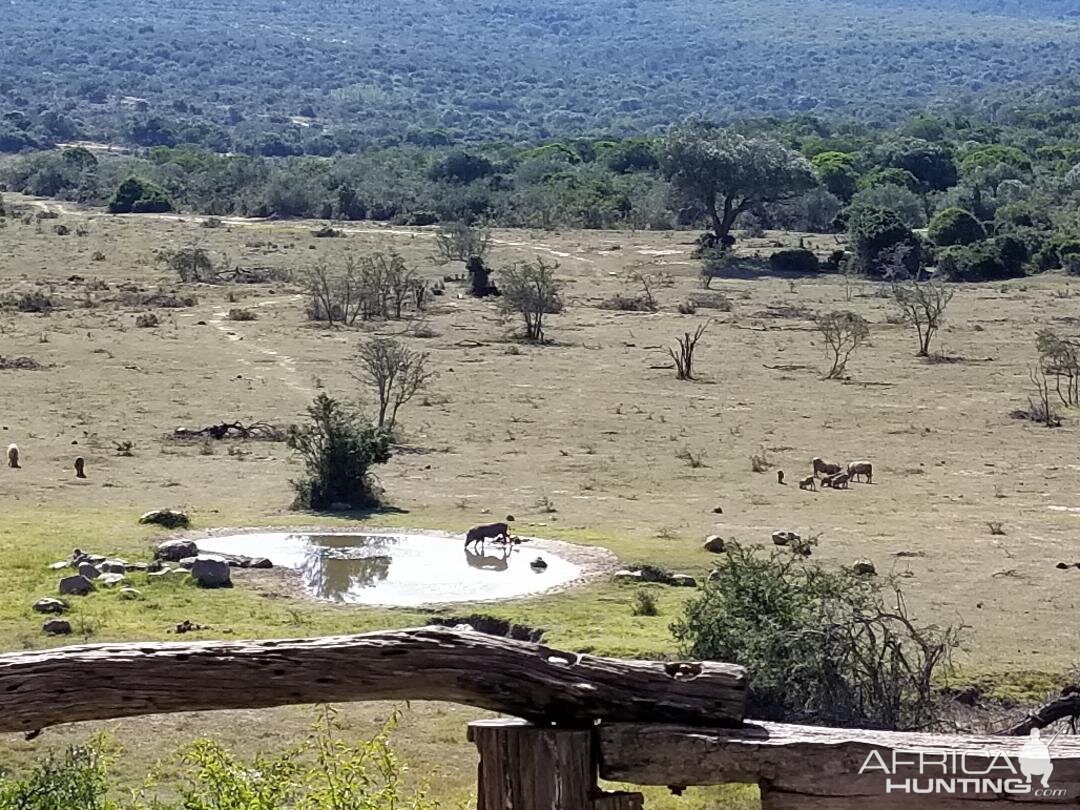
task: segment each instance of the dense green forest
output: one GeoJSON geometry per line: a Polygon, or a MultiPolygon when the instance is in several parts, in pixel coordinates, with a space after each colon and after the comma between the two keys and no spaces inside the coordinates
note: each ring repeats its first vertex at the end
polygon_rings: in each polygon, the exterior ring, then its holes
{"type": "Polygon", "coordinates": [[[405,143],[427,146],[497,141],[537,142],[566,137],[618,137],[656,133],[692,114],[720,121],[795,113],[892,125],[933,104],[996,108],[1080,69],[1080,18],[1073,0],[669,0],[481,0],[473,3],[409,0],[393,3],[256,0],[226,4],[195,0],[159,3],[148,0],[9,0],[0,13],[0,151],[15,151],[83,139],[148,147],[193,144],[212,151],[271,156],[349,152],[405,143]]]}

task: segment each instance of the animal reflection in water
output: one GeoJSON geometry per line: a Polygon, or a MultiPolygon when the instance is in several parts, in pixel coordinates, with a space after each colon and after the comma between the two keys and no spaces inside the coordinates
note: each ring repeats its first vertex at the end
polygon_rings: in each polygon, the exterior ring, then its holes
{"type": "Polygon", "coordinates": [[[493,550],[493,554],[485,554],[484,544],[480,543],[479,550],[475,547],[471,549],[466,546],[465,553],[467,564],[473,568],[490,571],[508,571],[510,557],[514,550],[513,545],[508,543],[498,543],[499,548],[493,550]]]}

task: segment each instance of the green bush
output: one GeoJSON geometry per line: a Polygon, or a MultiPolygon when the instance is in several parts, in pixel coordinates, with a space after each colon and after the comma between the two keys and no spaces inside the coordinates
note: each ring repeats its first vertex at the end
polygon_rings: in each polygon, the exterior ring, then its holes
{"type": "Polygon", "coordinates": [[[858,206],[849,209],[848,230],[852,244],[855,249],[857,263],[860,270],[870,275],[879,275],[887,268],[882,258],[895,248],[907,245],[913,248],[909,255],[914,254],[917,260],[919,244],[914,234],[895,211],[884,209],[858,206]]]}
{"type": "Polygon", "coordinates": [[[1029,257],[1028,249],[1022,240],[1014,236],[1001,236],[971,246],[954,246],[943,249],[938,256],[938,268],[949,280],[959,282],[974,282],[1000,280],[1019,277],[1025,274],[1024,266],[1029,257]]]}
{"type": "Polygon", "coordinates": [[[659,612],[655,595],[650,591],[642,589],[635,592],[631,606],[631,613],[635,616],[645,616],[650,617],[657,616],[659,612]]]}
{"type": "Polygon", "coordinates": [[[769,262],[772,269],[778,272],[805,274],[818,272],[820,268],[818,258],[812,251],[804,249],[788,249],[778,251],[770,256],[769,262]]]}
{"type": "Polygon", "coordinates": [[[671,626],[683,654],[697,660],[736,661],[748,669],[748,715],[756,718],[852,727],[891,729],[926,728],[938,720],[936,682],[950,670],[950,655],[960,641],[956,628],[921,627],[910,618],[901,593],[895,585],[845,570],[829,570],[807,558],[777,549],[769,553],[731,543],[702,591],[686,604],[683,616],[671,626]]]}
{"type": "Polygon", "coordinates": [[[938,246],[971,245],[986,238],[986,233],[984,228],[972,214],[959,208],[947,208],[936,214],[929,224],[928,236],[938,246]]]}
{"type": "Polygon", "coordinates": [[[331,707],[320,707],[317,721],[305,741],[279,752],[260,754],[247,762],[214,740],[200,739],[185,747],[173,764],[159,772],[179,772],[175,784],[154,776],[131,800],[109,799],[110,777],[109,768],[115,755],[106,739],[98,737],[88,746],[73,747],[60,756],[48,756],[25,777],[0,779],[0,810],[435,810],[437,803],[427,798],[427,786],[422,780],[418,789],[409,789],[404,785],[406,770],[389,741],[401,717],[396,709],[373,737],[354,744],[343,742],[343,731],[331,707]]]}
{"type": "Polygon", "coordinates": [[[137,177],[131,177],[121,183],[109,204],[109,213],[152,213],[169,212],[173,210],[173,206],[164,189],[152,181],[137,177]]]}
{"type": "Polygon", "coordinates": [[[19,778],[5,776],[0,782],[0,810],[118,810],[119,806],[106,797],[109,785],[108,770],[114,755],[104,737],[97,737],[89,745],[69,747],[63,754],[49,754],[26,776],[19,778]]]}
{"type": "Polygon", "coordinates": [[[291,483],[296,493],[294,508],[326,509],[335,504],[344,504],[353,509],[379,506],[380,499],[372,478],[371,468],[390,459],[390,433],[374,426],[325,394],[319,394],[307,409],[309,423],[302,426],[294,425],[290,427],[287,440],[288,446],[302,454],[307,476],[291,483]]]}

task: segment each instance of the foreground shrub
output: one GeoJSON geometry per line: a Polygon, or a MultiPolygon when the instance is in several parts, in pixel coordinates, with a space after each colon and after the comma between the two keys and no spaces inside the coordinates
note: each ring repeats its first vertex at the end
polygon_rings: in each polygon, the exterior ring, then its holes
{"type": "Polygon", "coordinates": [[[0,779],[0,810],[104,810],[118,810],[118,805],[106,798],[109,785],[108,770],[113,756],[105,739],[98,737],[90,745],[69,747],[63,754],[49,754],[25,777],[0,779]]]}
{"type": "Polygon", "coordinates": [[[156,777],[132,800],[108,799],[110,781],[109,767],[114,757],[106,740],[98,737],[90,746],[72,747],[64,755],[47,757],[25,777],[0,780],[0,810],[435,810],[437,803],[428,799],[425,783],[415,790],[405,788],[406,767],[400,762],[389,740],[401,717],[396,710],[372,738],[353,744],[343,741],[344,733],[331,707],[320,707],[318,720],[305,740],[285,750],[244,759],[214,740],[200,739],[187,746],[165,772],[179,771],[175,784],[156,777]]]}
{"type": "Polygon", "coordinates": [[[385,463],[390,459],[390,437],[388,432],[374,426],[326,394],[319,394],[308,408],[309,424],[290,426],[287,439],[288,446],[302,454],[307,476],[291,482],[296,494],[293,508],[327,509],[336,504],[344,504],[351,508],[376,507],[380,501],[371,472],[372,466],[385,463]]]}
{"type": "Polygon", "coordinates": [[[670,628],[689,658],[739,662],[748,669],[748,715],[758,718],[839,726],[890,729],[927,728],[937,719],[936,680],[950,671],[950,655],[960,642],[958,629],[917,626],[910,616],[899,587],[845,570],[830,570],[801,556],[777,549],[769,553],[731,543],[701,593],[685,605],[684,615],[670,628]]]}

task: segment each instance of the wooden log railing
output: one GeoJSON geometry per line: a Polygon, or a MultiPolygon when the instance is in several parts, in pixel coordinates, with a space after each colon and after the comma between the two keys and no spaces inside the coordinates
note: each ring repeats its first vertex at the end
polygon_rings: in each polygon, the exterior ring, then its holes
{"type": "Polygon", "coordinates": [[[340,637],[277,641],[91,645],[0,655],[0,732],[33,732],[53,724],[166,712],[257,708],[292,704],[368,700],[444,700],[520,717],[471,723],[468,737],[479,749],[477,810],[643,810],[641,794],[603,792],[599,780],[676,787],[745,783],[760,785],[763,810],[896,810],[960,810],[1031,803],[1080,806],[1080,743],[1063,737],[1051,741],[1049,762],[1025,762],[1023,738],[986,738],[814,728],[770,723],[741,722],[746,679],[741,668],[727,664],[625,661],[557,651],[544,646],[440,627],[340,637]],[[1046,789],[1041,777],[1052,764],[1046,789]]]}

